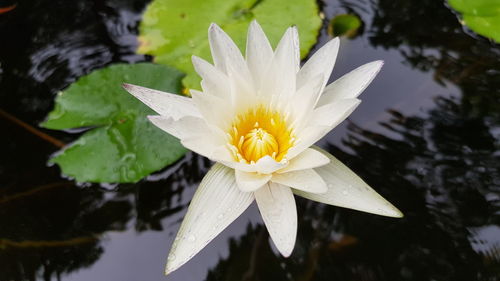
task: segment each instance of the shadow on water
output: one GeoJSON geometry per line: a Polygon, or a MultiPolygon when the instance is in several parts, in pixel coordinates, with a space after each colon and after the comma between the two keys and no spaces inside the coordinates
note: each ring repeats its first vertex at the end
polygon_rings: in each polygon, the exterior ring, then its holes
{"type": "MultiPolygon", "coordinates": [[[[208,280],[500,280],[500,49],[483,38],[474,38],[458,23],[457,18],[440,0],[367,2],[340,0],[326,2],[324,8],[357,13],[364,19],[363,37],[375,48],[395,50],[401,54],[407,67],[430,73],[444,88],[450,83],[457,86],[460,92],[434,98],[432,107],[417,115],[409,115],[396,110],[389,110],[390,118],[379,122],[380,128],[370,128],[351,122],[341,143],[330,142],[326,147],[405,213],[405,219],[396,220],[323,205],[298,198],[299,226],[297,245],[290,259],[281,258],[269,241],[268,233],[261,224],[249,224],[246,232],[227,241],[229,251],[208,271],[208,280]]],[[[170,237],[174,235],[195,187],[210,165],[207,160],[191,154],[171,167],[136,184],[114,186],[76,185],[70,180],[61,178],[57,167],[46,167],[47,157],[58,149],[4,118],[0,118],[0,128],[10,136],[0,139],[0,280],[70,280],[69,276],[95,266],[107,251],[108,234],[133,229],[136,233],[159,232],[170,237]]],[[[114,1],[36,1],[28,6],[20,3],[15,10],[0,16],[0,38],[14,38],[0,43],[0,108],[35,126],[51,108],[54,94],[82,75],[114,62],[135,62],[148,59],[134,53],[137,24],[146,1],[114,1]]],[[[44,131],[65,142],[70,142],[77,135],[44,131]]],[[[136,253],[148,262],[149,252],[136,253]]],[[[212,259],[220,252],[212,251],[212,259]]]]}

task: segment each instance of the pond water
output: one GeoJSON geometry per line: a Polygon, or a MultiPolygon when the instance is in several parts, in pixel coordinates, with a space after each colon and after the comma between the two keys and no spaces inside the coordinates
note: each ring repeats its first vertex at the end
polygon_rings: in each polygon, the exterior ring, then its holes
{"type": "Polygon", "coordinates": [[[67,133],[40,129],[38,125],[52,108],[54,95],[81,76],[112,63],[150,61],[149,57],[135,54],[137,27],[147,0],[66,1],[62,0],[0,1],[1,6],[18,4],[14,10],[0,15],[0,199],[0,281],[23,280],[275,280],[468,280],[500,280],[500,47],[464,29],[444,2],[437,0],[328,0],[320,3],[325,20],[317,48],[328,40],[327,21],[337,14],[349,12],[359,14],[364,22],[361,33],[353,39],[343,38],[332,80],[364,63],[380,59],[386,61],[383,70],[361,97],[363,102],[347,121],[332,131],[319,145],[340,159],[406,215],[403,219],[392,219],[298,199],[299,228],[296,247],[290,259],[282,258],[271,244],[256,207],[252,207],[187,264],[166,278],[163,274],[167,253],[197,185],[211,164],[208,160],[191,153],[174,165],[135,184],[107,185],[77,184],[61,176],[58,166],[47,166],[47,160],[61,145],[77,138],[78,132],[67,133]]]}

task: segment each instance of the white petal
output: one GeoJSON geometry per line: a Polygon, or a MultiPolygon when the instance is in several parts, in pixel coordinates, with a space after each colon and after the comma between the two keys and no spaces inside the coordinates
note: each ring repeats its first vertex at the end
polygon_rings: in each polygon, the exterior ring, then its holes
{"type": "Polygon", "coordinates": [[[297,136],[297,144],[291,148],[289,150],[287,154],[288,159],[291,159],[315,143],[322,138],[336,126],[347,118],[359,104],[361,100],[355,99],[345,99],[341,100],[336,100],[332,103],[320,107],[315,109],[310,117],[308,126],[300,130],[297,136]]]}
{"type": "Polygon", "coordinates": [[[258,88],[260,88],[263,78],[266,73],[273,58],[273,51],[271,46],[268,40],[261,27],[255,19],[250,24],[247,38],[246,53],[246,60],[250,71],[258,88]]]}
{"type": "Polygon", "coordinates": [[[297,229],[297,217],[295,200],[292,192],[290,188],[279,184],[270,183],[254,192],[256,201],[265,224],[272,239],[277,248],[283,256],[288,257],[292,252],[295,244],[297,229]]]}
{"type": "Polygon", "coordinates": [[[246,192],[251,192],[256,190],[260,188],[264,185],[271,179],[272,175],[256,173],[257,172],[250,173],[238,170],[235,170],[236,180],[238,186],[241,191],[246,192]]]}
{"type": "Polygon", "coordinates": [[[295,157],[304,151],[324,136],[331,130],[331,126],[310,126],[303,129],[300,133],[300,137],[295,145],[288,150],[286,157],[288,159],[291,161],[295,157]]]}
{"type": "Polygon", "coordinates": [[[203,135],[185,139],[181,139],[181,144],[188,149],[196,153],[215,161],[216,159],[212,158],[216,150],[220,147],[224,145],[224,144],[220,142],[220,139],[216,138],[212,135],[203,135]]]}
{"type": "Polygon", "coordinates": [[[243,112],[256,105],[257,103],[257,98],[255,94],[256,92],[253,84],[249,84],[247,79],[241,75],[237,72],[232,72],[228,75],[229,79],[231,96],[232,108],[235,112],[243,112]]]}
{"type": "Polygon", "coordinates": [[[324,105],[332,102],[337,99],[348,99],[357,98],[361,93],[371,82],[378,73],[383,65],[383,61],[374,61],[359,67],[338,79],[326,87],[319,101],[318,105],[324,105]]]}
{"type": "Polygon", "coordinates": [[[293,127],[301,129],[307,120],[306,116],[310,116],[315,107],[319,97],[321,94],[320,90],[323,86],[323,75],[317,75],[317,76],[308,81],[299,89],[296,92],[293,96],[291,101],[293,114],[293,127]]]}
{"type": "Polygon", "coordinates": [[[224,144],[214,149],[210,158],[215,161],[220,162],[225,165],[229,167],[234,169],[234,166],[227,165],[223,162],[233,163],[235,160],[231,152],[228,148],[226,144],[224,144]]]}
{"type": "Polygon", "coordinates": [[[230,92],[229,79],[226,74],[222,72],[206,61],[196,56],[192,56],[193,65],[196,71],[200,76],[202,80],[201,84],[204,92],[221,98],[226,99],[230,97],[230,92]]]}
{"type": "Polygon", "coordinates": [[[209,124],[214,125],[224,130],[227,129],[231,122],[234,115],[234,112],[229,101],[220,98],[216,96],[194,90],[190,90],[192,97],[193,102],[196,106],[204,118],[209,124]]]}
{"type": "MultiPolygon", "coordinates": [[[[270,174],[286,166],[286,163],[278,162],[271,157],[267,155],[258,160],[253,166],[255,166],[255,171],[265,174],[270,174]]],[[[249,165],[252,166],[252,164],[249,165]]]]}
{"type": "Polygon", "coordinates": [[[184,97],[179,95],[164,92],[143,87],[130,84],[123,84],[124,89],[159,114],[165,116],[171,117],[177,120],[185,116],[193,116],[200,117],[201,115],[194,104],[191,98],[184,97]]]}
{"type": "Polygon", "coordinates": [[[183,139],[206,135],[210,135],[211,132],[204,119],[196,117],[191,116],[187,116],[182,118],[178,120],[174,120],[173,118],[162,116],[148,116],[148,119],[156,126],[179,139],[183,139]]]}
{"type": "Polygon", "coordinates": [[[325,151],[321,151],[329,157],[331,162],[327,165],[315,169],[328,185],[328,192],[321,194],[315,194],[297,190],[294,190],[294,193],[308,199],[328,204],[357,210],[376,214],[384,216],[395,217],[402,217],[403,215],[399,210],[386,200],[370,187],[366,183],[347,167],[334,157],[325,151]]]}
{"type": "Polygon", "coordinates": [[[161,116],[148,116],[149,120],[156,126],[181,140],[181,144],[185,147],[199,154],[212,159],[215,150],[224,145],[224,139],[215,127],[208,127],[204,119],[190,116],[184,117],[178,120],[161,116]]]}
{"type": "Polygon", "coordinates": [[[249,164],[237,162],[232,159],[229,161],[225,160],[220,162],[225,165],[236,170],[243,171],[248,173],[252,173],[271,174],[283,168],[287,165],[286,161],[278,162],[271,157],[267,155],[260,159],[255,163],[249,164]]]}
{"type": "Polygon", "coordinates": [[[323,193],[327,191],[327,186],[321,176],[312,169],[306,169],[284,173],[277,173],[273,174],[271,181],[273,182],[282,184],[291,188],[301,190],[313,193],[323,193]]]}
{"type": "Polygon", "coordinates": [[[274,57],[274,62],[280,71],[280,75],[282,75],[280,80],[285,80],[289,84],[293,83],[292,88],[295,89],[295,83],[296,75],[299,69],[300,65],[300,50],[299,45],[298,32],[297,28],[294,26],[287,29],[277,46],[274,57]]]}
{"type": "Polygon", "coordinates": [[[228,160],[220,161],[222,164],[233,169],[246,172],[248,173],[252,173],[256,172],[256,169],[255,164],[248,164],[237,162],[233,159],[229,160],[228,162],[228,160]]]}
{"type": "Polygon", "coordinates": [[[330,103],[322,106],[315,109],[312,114],[309,124],[313,126],[329,126],[333,128],[343,121],[354,111],[361,101],[358,99],[340,99],[330,103]]]}
{"type": "Polygon", "coordinates": [[[282,169],[281,169],[276,172],[281,173],[285,173],[298,170],[309,169],[319,167],[328,164],[330,160],[322,153],[312,148],[308,148],[302,152],[291,160],[290,160],[288,165],[282,169]]]}
{"type": "Polygon", "coordinates": [[[247,65],[240,51],[236,45],[233,41],[220,27],[215,24],[211,24],[209,28],[209,39],[210,47],[215,66],[222,71],[227,74],[229,74],[229,72],[236,71],[240,73],[245,77],[250,77],[250,73],[248,69],[247,65]]]}
{"type": "Polygon", "coordinates": [[[279,102],[283,99],[287,99],[296,92],[296,83],[295,82],[300,61],[298,59],[299,55],[297,28],[295,27],[289,27],[285,33],[277,46],[271,66],[267,73],[261,90],[263,95],[274,95],[279,97],[279,102]]]}
{"type": "Polygon", "coordinates": [[[339,41],[338,37],[331,40],[317,51],[303,66],[300,70],[297,76],[297,88],[301,87],[308,81],[313,78],[317,75],[323,75],[324,79],[324,83],[322,89],[326,84],[329,78],[333,69],[336,59],[339,47],[339,41]]]}
{"type": "Polygon", "coordinates": [[[253,201],[254,197],[252,193],[245,193],[240,191],[237,187],[233,170],[220,164],[215,164],[206,175],[200,184],[192,200],[170,251],[165,271],[166,275],[175,270],[185,263],[202,249],[231,223],[244,212],[253,201]]]}

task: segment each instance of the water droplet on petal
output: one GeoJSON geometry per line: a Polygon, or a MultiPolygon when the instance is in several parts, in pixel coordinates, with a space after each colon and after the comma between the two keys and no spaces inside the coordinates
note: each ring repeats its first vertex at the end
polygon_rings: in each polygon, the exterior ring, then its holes
{"type": "Polygon", "coordinates": [[[188,237],[188,241],[190,242],[194,242],[196,239],[197,238],[193,235],[191,235],[188,237]]]}
{"type": "Polygon", "coordinates": [[[221,219],[225,216],[221,213],[221,214],[218,215],[217,218],[218,219],[220,220],[221,219]]]}

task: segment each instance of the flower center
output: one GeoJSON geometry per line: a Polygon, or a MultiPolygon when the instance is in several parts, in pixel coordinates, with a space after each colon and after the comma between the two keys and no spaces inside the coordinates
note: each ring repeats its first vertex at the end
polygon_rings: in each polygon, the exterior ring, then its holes
{"type": "Polygon", "coordinates": [[[262,106],[249,110],[243,114],[238,115],[233,122],[228,134],[229,139],[228,144],[236,160],[243,163],[254,163],[266,155],[272,157],[277,161],[281,161],[290,147],[293,146],[294,139],[293,135],[293,131],[287,124],[285,116],[278,112],[269,110],[262,106]]]}
{"type": "Polygon", "coordinates": [[[265,130],[261,128],[255,128],[245,135],[243,144],[241,149],[244,154],[245,159],[250,159],[255,161],[266,155],[271,155],[275,154],[279,149],[278,143],[274,137],[265,130]]]}

